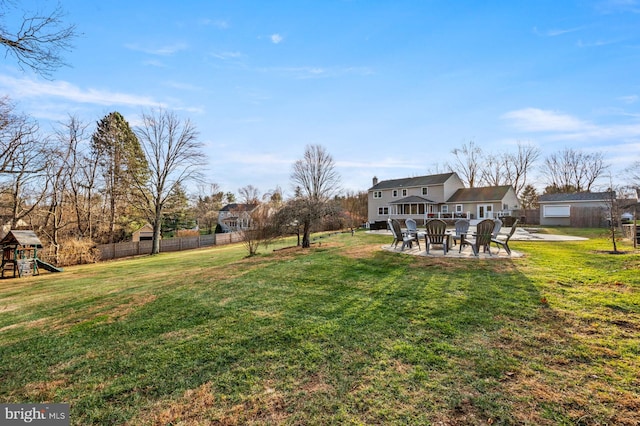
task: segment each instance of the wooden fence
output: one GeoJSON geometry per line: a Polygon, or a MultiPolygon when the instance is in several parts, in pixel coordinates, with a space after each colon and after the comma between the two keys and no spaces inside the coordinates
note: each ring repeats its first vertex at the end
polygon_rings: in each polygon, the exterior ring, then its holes
{"type": "Polygon", "coordinates": [[[573,227],[589,228],[606,227],[608,226],[607,217],[608,213],[606,208],[600,207],[581,207],[571,206],[570,226],[573,227]]]}
{"type": "MultiPolygon", "coordinates": [[[[218,245],[223,245],[242,241],[242,234],[238,232],[231,233],[215,234],[187,237],[166,239],[160,241],[160,252],[165,252],[187,250],[218,245]]],[[[96,248],[100,251],[100,260],[106,260],[139,255],[150,254],[152,250],[152,241],[140,241],[98,245],[96,248]]]]}

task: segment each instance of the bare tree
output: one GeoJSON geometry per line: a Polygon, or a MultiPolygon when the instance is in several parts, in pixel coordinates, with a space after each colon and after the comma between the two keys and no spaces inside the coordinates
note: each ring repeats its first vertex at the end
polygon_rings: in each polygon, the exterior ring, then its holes
{"type": "Polygon", "coordinates": [[[33,134],[20,138],[20,144],[13,153],[11,172],[8,183],[1,189],[4,209],[3,216],[3,222],[8,222],[12,229],[22,220],[26,218],[38,207],[38,203],[42,201],[47,191],[47,183],[44,177],[48,156],[44,146],[33,134]]]}
{"type": "Polygon", "coordinates": [[[624,173],[627,178],[629,186],[636,189],[640,192],[640,161],[635,161],[635,162],[626,168],[625,167],[624,173]]]}
{"type": "Polygon", "coordinates": [[[249,256],[257,255],[257,251],[260,246],[266,247],[278,236],[273,219],[275,211],[273,204],[269,201],[258,205],[250,212],[250,226],[242,230],[242,241],[248,251],[249,256]]]}
{"type": "Polygon", "coordinates": [[[480,171],[480,182],[482,186],[494,186],[511,185],[519,196],[524,188],[527,184],[527,178],[530,171],[540,155],[540,150],[535,146],[518,143],[517,152],[504,152],[500,154],[485,154],[479,160],[483,165],[480,171]]]}
{"type": "Polygon", "coordinates": [[[263,196],[263,201],[268,202],[275,208],[280,208],[284,201],[282,190],[278,185],[276,188],[272,190],[266,192],[263,196]]]}
{"type": "Polygon", "coordinates": [[[70,225],[69,216],[65,209],[69,203],[69,180],[70,174],[68,169],[74,146],[73,144],[63,140],[51,150],[52,155],[48,163],[47,174],[50,190],[48,194],[46,210],[46,215],[43,227],[49,238],[54,249],[55,262],[58,263],[60,259],[62,237],[61,233],[63,229],[70,225]]]}
{"type": "Polygon", "coordinates": [[[310,248],[310,234],[312,225],[326,214],[327,203],[332,196],[338,192],[340,183],[340,177],[335,168],[334,160],[324,147],[317,145],[308,145],[305,150],[303,158],[294,163],[291,178],[296,190],[296,195],[306,207],[304,216],[300,218],[303,226],[302,248],[310,248]]]}
{"type": "Polygon", "coordinates": [[[220,189],[219,185],[215,183],[211,183],[207,185],[203,184],[198,186],[199,193],[195,201],[194,210],[200,229],[206,229],[207,234],[212,234],[218,219],[218,213],[222,207],[222,202],[224,197],[224,193],[220,189]]]}
{"type": "Polygon", "coordinates": [[[246,204],[257,204],[260,198],[260,192],[257,188],[252,185],[248,185],[244,187],[238,189],[238,193],[242,202],[246,204]]]}
{"type": "Polygon", "coordinates": [[[353,229],[356,228],[367,220],[368,210],[367,212],[368,194],[366,191],[352,192],[347,190],[346,194],[338,199],[341,207],[347,215],[346,221],[348,226],[353,229]]]}
{"type": "Polygon", "coordinates": [[[83,123],[75,116],[69,116],[68,120],[62,124],[56,133],[60,143],[69,145],[70,154],[68,159],[67,170],[69,177],[69,192],[75,215],[76,237],[94,239],[94,215],[98,169],[100,157],[96,152],[90,149],[89,138],[87,131],[88,124],[83,123]]]}
{"type": "Polygon", "coordinates": [[[146,215],[153,228],[153,239],[152,254],[159,254],[163,210],[169,198],[173,193],[176,187],[192,180],[199,180],[201,176],[201,170],[205,164],[205,157],[201,150],[202,145],[198,140],[199,134],[191,121],[187,119],[183,121],[174,113],[159,109],[148,113],[144,113],[142,117],[142,125],[135,130],[141,143],[149,169],[147,174],[138,173],[131,176],[136,189],[134,199],[146,215]]]}
{"type": "Polygon", "coordinates": [[[258,194],[257,189],[250,185],[239,190],[240,195],[245,199],[251,209],[249,223],[247,228],[242,229],[242,240],[250,256],[255,255],[260,246],[267,247],[273,240],[281,235],[279,229],[276,216],[283,204],[282,190],[279,187],[262,195],[262,203],[257,198],[258,194]]]}
{"type": "Polygon", "coordinates": [[[487,154],[481,161],[483,166],[480,170],[480,178],[479,180],[480,186],[500,186],[508,184],[507,161],[507,154],[495,155],[487,154]]]}
{"type": "Polygon", "coordinates": [[[506,178],[506,183],[512,185],[517,195],[521,195],[523,189],[527,186],[529,173],[540,156],[540,149],[532,145],[518,143],[517,150],[515,153],[508,153],[504,155],[504,159],[506,178]]]}
{"type": "Polygon", "coordinates": [[[471,141],[467,144],[463,144],[462,148],[457,148],[451,151],[455,158],[454,163],[446,163],[449,170],[458,174],[458,175],[468,187],[472,188],[476,186],[480,178],[480,173],[479,169],[483,153],[481,148],[476,145],[474,141],[471,141]]]}
{"type": "Polygon", "coordinates": [[[608,220],[609,233],[613,248],[612,253],[615,254],[619,253],[617,246],[618,229],[620,225],[619,222],[621,218],[621,212],[620,203],[618,197],[619,193],[623,192],[621,187],[614,187],[612,176],[608,176],[610,186],[607,189],[605,202],[608,220]]]}
{"type": "Polygon", "coordinates": [[[53,71],[65,64],[60,53],[71,50],[71,42],[77,35],[75,25],[66,25],[63,21],[64,14],[59,4],[52,12],[33,12],[18,10],[13,6],[14,1],[4,0],[0,2],[0,43],[6,50],[5,56],[10,55],[14,57],[21,69],[29,68],[43,77],[50,77],[53,71]],[[13,28],[9,28],[7,21],[14,20],[19,23],[13,28]],[[20,19],[17,15],[22,14],[20,19]]]}
{"type": "Polygon", "coordinates": [[[36,122],[23,115],[16,112],[14,104],[10,101],[8,97],[0,97],[0,174],[23,173],[27,171],[20,164],[16,164],[19,148],[28,140],[35,138],[39,130],[36,122]]]}
{"type": "Polygon", "coordinates": [[[548,187],[546,192],[586,192],[590,191],[594,183],[604,174],[608,167],[604,162],[604,156],[601,152],[591,153],[585,153],[569,148],[563,150],[546,157],[542,170],[547,179],[548,187]]]}

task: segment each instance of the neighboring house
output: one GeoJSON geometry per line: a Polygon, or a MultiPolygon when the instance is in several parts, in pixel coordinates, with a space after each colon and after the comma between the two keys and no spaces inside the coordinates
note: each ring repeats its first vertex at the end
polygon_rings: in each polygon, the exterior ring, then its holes
{"type": "Polygon", "coordinates": [[[19,230],[23,230],[30,229],[30,226],[24,220],[20,219],[19,219],[16,224],[16,225],[12,227],[10,222],[4,224],[4,225],[0,226],[0,239],[4,238],[12,229],[19,230]]]}
{"type": "Polygon", "coordinates": [[[443,206],[448,206],[449,211],[452,205],[456,213],[471,212],[472,217],[479,220],[483,219],[506,216],[513,216],[513,211],[519,209],[519,201],[514,189],[511,185],[505,185],[503,186],[473,188],[461,188],[452,195],[443,206]]]}
{"type": "Polygon", "coordinates": [[[153,228],[151,224],[147,223],[132,234],[132,242],[149,241],[153,241],[153,228]]]}
{"type": "Polygon", "coordinates": [[[223,229],[228,229],[232,231],[238,231],[248,229],[251,225],[251,214],[258,204],[247,204],[233,203],[224,206],[219,212],[218,218],[218,222],[223,229]]]}
{"type": "Polygon", "coordinates": [[[580,193],[565,193],[543,194],[538,197],[538,201],[540,208],[540,225],[551,225],[570,226],[578,220],[578,216],[589,216],[591,222],[595,222],[593,226],[600,226],[604,220],[608,217],[612,198],[615,199],[615,193],[607,192],[584,192],[580,193]]]}
{"type": "Polygon", "coordinates": [[[518,209],[518,200],[514,190],[511,186],[505,186],[478,188],[465,188],[463,183],[455,172],[381,181],[374,177],[372,186],[368,192],[368,219],[370,223],[385,221],[389,218],[405,219],[409,218],[425,221],[430,217],[445,218],[454,218],[465,217],[471,219],[483,219],[509,215],[512,210],[518,209]]]}

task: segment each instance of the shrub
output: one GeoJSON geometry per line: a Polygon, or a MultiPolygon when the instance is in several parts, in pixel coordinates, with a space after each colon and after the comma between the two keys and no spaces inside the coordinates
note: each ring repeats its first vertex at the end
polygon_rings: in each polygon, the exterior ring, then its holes
{"type": "Polygon", "coordinates": [[[58,266],[65,266],[90,263],[97,263],[100,259],[100,254],[93,240],[72,238],[61,242],[57,256],[55,254],[51,245],[48,251],[42,252],[39,257],[44,261],[55,264],[58,266]]]}

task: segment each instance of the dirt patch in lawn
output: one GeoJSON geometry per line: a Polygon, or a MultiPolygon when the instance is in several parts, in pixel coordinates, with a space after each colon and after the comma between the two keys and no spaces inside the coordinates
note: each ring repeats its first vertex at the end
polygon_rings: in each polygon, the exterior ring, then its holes
{"type": "Polygon", "coordinates": [[[289,415],[285,408],[285,402],[283,396],[276,390],[266,384],[262,390],[246,396],[245,400],[239,404],[231,405],[222,397],[216,395],[210,383],[205,383],[197,388],[188,390],[177,400],[159,402],[127,423],[128,425],[151,424],[158,425],[173,424],[196,425],[212,424],[223,425],[265,424],[279,424],[285,421],[289,415]]]}

